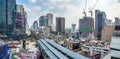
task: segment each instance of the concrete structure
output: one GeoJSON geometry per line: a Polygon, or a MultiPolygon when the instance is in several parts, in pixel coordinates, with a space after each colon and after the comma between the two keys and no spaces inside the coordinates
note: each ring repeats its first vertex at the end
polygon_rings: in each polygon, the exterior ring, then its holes
{"type": "Polygon", "coordinates": [[[51,29],[51,31],[55,31],[54,30],[53,18],[53,14],[49,13],[46,14],[48,15],[40,16],[39,21],[39,27],[44,26],[49,26],[51,29]]]}
{"type": "Polygon", "coordinates": [[[97,38],[101,38],[101,32],[104,27],[105,26],[106,26],[105,20],[106,22],[106,19],[107,21],[105,12],[99,10],[95,10],[95,35],[97,38]]]}
{"type": "Polygon", "coordinates": [[[94,21],[92,21],[93,23],[92,27],[93,26],[91,29],[90,20],[92,18],[88,17],[83,17],[83,19],[80,19],[79,22],[79,29],[80,37],[85,38],[89,37],[90,31],[93,30],[94,30],[94,21]]]}
{"type": "Polygon", "coordinates": [[[115,31],[114,29],[113,35],[111,39],[110,47],[111,49],[111,59],[120,59],[120,26],[115,26],[115,31]]]}
{"type": "Polygon", "coordinates": [[[0,33],[9,34],[14,33],[15,26],[15,22],[16,16],[15,18],[16,12],[16,0],[11,0],[13,1],[9,0],[0,0],[0,33]]]}
{"type": "Polygon", "coordinates": [[[51,30],[51,27],[49,26],[43,26],[40,28],[40,32],[41,30],[44,35],[50,34],[51,30]]]}
{"type": "Polygon", "coordinates": [[[48,26],[48,17],[46,16],[41,16],[39,19],[39,27],[44,26],[48,26]]]}
{"type": "Polygon", "coordinates": [[[120,19],[117,17],[115,17],[115,26],[120,26],[120,19]]]}
{"type": "MultiPolygon", "coordinates": [[[[110,53],[110,49],[106,47],[95,46],[83,45],[82,50],[83,51],[88,53],[89,54],[86,56],[91,56],[92,59],[96,59],[94,58],[97,54],[97,58],[102,58],[106,56],[106,55],[110,53]]],[[[86,55],[86,54],[85,53],[85,55],[86,55]]]]}
{"type": "Polygon", "coordinates": [[[56,17],[56,31],[61,33],[65,33],[65,18],[63,17],[56,17]]]}
{"type": "Polygon", "coordinates": [[[26,34],[29,35],[30,35],[29,25],[27,23],[26,25],[26,34]]]}
{"type": "Polygon", "coordinates": [[[79,39],[79,32],[75,32],[75,39],[79,39]]]}
{"type": "Polygon", "coordinates": [[[110,53],[108,54],[101,59],[111,59],[111,54],[110,53]]]}
{"type": "Polygon", "coordinates": [[[76,28],[76,24],[72,24],[72,31],[71,29],[72,33],[75,33],[76,28]]]}
{"type": "Polygon", "coordinates": [[[38,29],[38,22],[36,21],[35,20],[33,24],[33,28],[36,32],[38,29]]]}
{"type": "Polygon", "coordinates": [[[72,24],[71,27],[72,28],[66,28],[65,30],[65,34],[66,32],[67,36],[73,36],[71,37],[75,38],[77,33],[76,32],[76,24],[72,24]]]}
{"type": "Polygon", "coordinates": [[[48,20],[48,26],[52,26],[53,22],[53,15],[50,13],[47,14],[48,20]]]}
{"type": "Polygon", "coordinates": [[[53,20],[53,14],[49,13],[47,14],[48,22],[48,26],[50,26],[52,31],[54,31],[54,27],[53,20]]]}
{"type": "Polygon", "coordinates": [[[106,26],[102,29],[101,36],[101,40],[106,40],[110,41],[111,39],[114,28],[114,26],[106,26]]]}
{"type": "MultiPolygon", "coordinates": [[[[72,40],[66,39],[67,40],[63,43],[67,46],[65,47],[68,48],[68,49],[73,51],[77,49],[79,49],[79,40],[75,39],[72,40]]],[[[71,39],[72,39],[72,38],[71,37],[71,39]]]]}
{"type": "Polygon", "coordinates": [[[27,19],[27,14],[25,10],[24,9],[23,5],[17,5],[16,8],[16,31],[20,31],[22,33],[26,33],[26,29],[27,19]]]}

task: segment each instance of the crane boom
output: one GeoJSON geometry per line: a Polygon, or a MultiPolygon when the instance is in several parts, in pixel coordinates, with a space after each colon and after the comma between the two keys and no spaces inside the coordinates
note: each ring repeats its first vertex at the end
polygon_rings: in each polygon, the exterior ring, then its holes
{"type": "Polygon", "coordinates": [[[95,4],[92,8],[91,11],[94,9],[97,4],[99,0],[97,0],[95,4]]]}
{"type": "Polygon", "coordinates": [[[84,13],[86,18],[86,12],[87,0],[85,2],[85,8],[83,10],[83,15],[84,13]]]}

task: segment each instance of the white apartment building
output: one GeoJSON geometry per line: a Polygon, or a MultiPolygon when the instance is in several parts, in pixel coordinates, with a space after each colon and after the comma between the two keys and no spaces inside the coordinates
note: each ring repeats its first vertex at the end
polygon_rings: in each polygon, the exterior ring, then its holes
{"type": "Polygon", "coordinates": [[[100,54],[100,58],[104,58],[106,55],[110,53],[110,48],[105,47],[95,46],[84,45],[82,48],[82,51],[90,52],[90,56],[93,56],[97,54],[100,54]]]}

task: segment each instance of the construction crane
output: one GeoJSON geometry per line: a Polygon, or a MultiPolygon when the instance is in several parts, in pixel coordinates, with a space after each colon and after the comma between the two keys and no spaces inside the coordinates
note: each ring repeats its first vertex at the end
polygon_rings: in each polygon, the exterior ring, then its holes
{"type": "Polygon", "coordinates": [[[85,2],[85,8],[83,8],[83,13],[85,16],[86,18],[86,12],[87,0],[85,2]]]}
{"type": "Polygon", "coordinates": [[[89,12],[91,13],[90,24],[90,29],[91,27],[90,34],[91,34],[90,37],[93,38],[93,20],[94,22],[93,17],[93,10],[97,4],[99,0],[97,0],[95,4],[92,8],[93,9],[89,8],[89,12]]]}
{"type": "Polygon", "coordinates": [[[91,13],[91,16],[93,16],[93,12],[92,12],[95,7],[97,4],[99,0],[97,0],[95,4],[92,8],[93,9],[89,8],[89,12],[91,13]]]}

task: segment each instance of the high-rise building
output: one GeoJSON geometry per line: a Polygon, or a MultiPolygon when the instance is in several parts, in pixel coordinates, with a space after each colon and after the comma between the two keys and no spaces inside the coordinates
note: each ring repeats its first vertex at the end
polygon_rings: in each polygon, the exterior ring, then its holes
{"type": "Polygon", "coordinates": [[[17,5],[16,8],[16,30],[21,32],[25,33],[26,29],[27,18],[27,14],[25,10],[24,9],[23,5],[17,5]]]}
{"type": "Polygon", "coordinates": [[[53,22],[53,14],[49,13],[47,14],[48,22],[48,26],[52,26],[53,22]]]}
{"type": "Polygon", "coordinates": [[[16,16],[15,18],[16,12],[16,0],[0,0],[0,33],[4,33],[9,34],[14,33],[15,26],[15,22],[16,16]]]}
{"type": "Polygon", "coordinates": [[[76,28],[76,24],[72,24],[72,33],[75,33],[76,28]]]}
{"type": "Polygon", "coordinates": [[[97,38],[101,38],[101,32],[104,27],[105,25],[106,27],[106,24],[105,19],[106,21],[106,16],[105,12],[103,12],[99,10],[95,10],[95,35],[97,38]]]}
{"type": "Polygon", "coordinates": [[[42,26],[48,26],[48,17],[46,16],[41,16],[39,19],[39,24],[40,28],[42,26]]]}
{"type": "Polygon", "coordinates": [[[48,26],[50,26],[52,32],[53,30],[54,32],[54,28],[53,19],[53,14],[49,13],[47,14],[48,20],[48,26]]]}
{"type": "Polygon", "coordinates": [[[49,26],[43,26],[40,28],[43,33],[41,34],[46,35],[50,34],[51,30],[51,27],[49,26]]]}
{"type": "Polygon", "coordinates": [[[117,17],[115,17],[115,26],[119,26],[120,24],[120,19],[117,17]]]}
{"type": "Polygon", "coordinates": [[[34,21],[33,25],[33,29],[36,30],[38,30],[38,22],[36,21],[34,21]]]}
{"type": "Polygon", "coordinates": [[[80,19],[79,22],[79,29],[80,37],[86,38],[89,37],[90,31],[94,29],[94,21],[92,21],[93,25],[92,24],[92,29],[90,24],[91,22],[90,18],[91,19],[90,17],[83,17],[83,19],[80,19]]]}
{"type": "Polygon", "coordinates": [[[27,12],[26,11],[24,12],[25,16],[24,26],[24,30],[26,34],[27,24],[27,12]]]}
{"type": "Polygon", "coordinates": [[[42,26],[49,26],[52,32],[53,30],[54,32],[54,28],[53,19],[53,14],[49,13],[46,14],[48,15],[42,16],[39,18],[39,24],[40,28],[42,26]]]}
{"type": "Polygon", "coordinates": [[[65,18],[63,17],[56,17],[56,31],[61,33],[65,33],[65,18]]]}
{"type": "Polygon", "coordinates": [[[26,24],[26,34],[29,35],[30,35],[30,31],[29,28],[30,28],[28,24],[26,24]]]}

